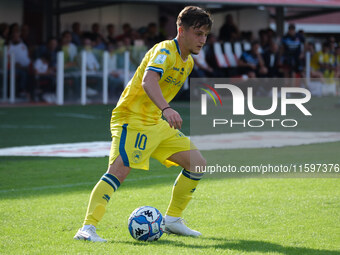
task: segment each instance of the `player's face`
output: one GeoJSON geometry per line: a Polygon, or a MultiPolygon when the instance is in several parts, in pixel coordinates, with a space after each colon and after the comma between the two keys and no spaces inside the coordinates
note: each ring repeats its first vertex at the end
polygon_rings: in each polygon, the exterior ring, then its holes
{"type": "Polygon", "coordinates": [[[199,54],[199,53],[206,41],[208,35],[210,31],[207,26],[203,26],[199,28],[190,27],[187,29],[184,28],[183,35],[185,43],[185,46],[191,54],[199,54]]]}

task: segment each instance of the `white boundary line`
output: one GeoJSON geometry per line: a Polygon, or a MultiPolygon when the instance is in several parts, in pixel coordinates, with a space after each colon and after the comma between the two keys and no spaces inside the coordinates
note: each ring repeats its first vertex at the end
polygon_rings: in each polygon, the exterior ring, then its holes
{"type": "MultiPolygon", "coordinates": [[[[190,139],[201,151],[227,149],[258,148],[266,148],[292,146],[340,141],[340,132],[322,132],[276,131],[264,131],[262,132],[252,132],[216,134],[196,136],[191,136],[190,139]]],[[[25,146],[6,148],[0,148],[0,156],[29,156],[52,157],[104,157],[109,155],[111,145],[111,141],[103,142],[86,142],[76,143],[54,144],[47,145],[25,146]]]]}

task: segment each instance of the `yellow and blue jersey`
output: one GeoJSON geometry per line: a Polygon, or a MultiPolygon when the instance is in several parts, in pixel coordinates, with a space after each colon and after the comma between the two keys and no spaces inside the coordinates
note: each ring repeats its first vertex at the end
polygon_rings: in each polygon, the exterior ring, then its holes
{"type": "Polygon", "coordinates": [[[325,53],[321,51],[320,51],[316,53],[315,53],[312,58],[311,61],[311,66],[313,70],[320,70],[321,67],[320,64],[327,64],[333,66],[335,65],[335,58],[333,54],[329,53],[325,53]]]}
{"type": "Polygon", "coordinates": [[[160,74],[159,86],[165,99],[168,103],[173,99],[180,89],[191,72],[194,64],[192,57],[190,54],[185,62],[180,55],[180,50],[177,39],[172,40],[167,40],[156,44],[153,48],[148,51],[136,71],[133,77],[128,83],[119,100],[116,107],[112,112],[111,125],[121,125],[128,123],[136,126],[145,125],[153,125],[158,124],[161,120],[161,110],[153,103],[144,90],[142,86],[142,82],[144,74],[147,70],[151,70],[160,74]]]}

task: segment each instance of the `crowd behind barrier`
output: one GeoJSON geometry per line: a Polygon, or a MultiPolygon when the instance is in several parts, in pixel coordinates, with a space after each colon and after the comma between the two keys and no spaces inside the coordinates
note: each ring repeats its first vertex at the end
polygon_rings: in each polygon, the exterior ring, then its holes
{"type": "MultiPolygon", "coordinates": [[[[132,76],[146,52],[155,44],[166,39],[171,39],[166,33],[163,22],[158,30],[155,23],[151,23],[146,27],[134,29],[127,23],[122,26],[123,34],[115,35],[115,25],[109,23],[105,28],[105,37],[98,23],[94,23],[90,31],[82,31],[79,21],[72,24],[72,31],[64,31],[59,38],[52,37],[42,44],[37,44],[27,25],[9,24],[4,23],[0,24],[0,71],[2,87],[1,93],[3,100],[20,101],[39,101],[56,102],[58,77],[62,77],[63,97],[70,101],[80,100],[84,92],[84,82],[86,91],[85,97],[94,98],[99,95],[105,96],[103,89],[107,81],[107,97],[117,99],[127,82],[132,76]],[[58,66],[58,53],[62,52],[63,69],[61,75],[57,76],[58,66]]],[[[326,89],[331,94],[338,94],[336,79],[340,77],[340,48],[334,37],[326,38],[316,41],[312,41],[305,37],[303,31],[296,31],[294,24],[289,25],[288,33],[280,38],[271,28],[259,30],[258,35],[254,36],[251,32],[241,32],[234,23],[231,15],[227,15],[226,19],[217,36],[210,34],[204,47],[198,55],[193,55],[195,66],[190,77],[207,77],[278,78],[301,77],[315,78],[317,82],[311,83],[314,93],[320,95],[325,94],[318,88],[324,84],[332,85],[332,89],[326,89]],[[306,59],[308,51],[310,58],[306,59]],[[325,82],[330,80],[334,82],[325,82]]],[[[267,95],[271,88],[259,88],[256,92],[260,95],[267,95]]]]}

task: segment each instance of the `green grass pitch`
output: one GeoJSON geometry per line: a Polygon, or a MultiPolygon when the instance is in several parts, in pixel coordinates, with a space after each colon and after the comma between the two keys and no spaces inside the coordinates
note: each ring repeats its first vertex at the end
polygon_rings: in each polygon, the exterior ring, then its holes
{"type": "MultiPolygon", "coordinates": [[[[129,234],[127,227],[127,220],[131,212],[136,208],[143,205],[154,206],[164,213],[169,202],[172,185],[181,168],[166,168],[156,161],[151,159],[151,171],[133,170],[126,181],[112,198],[103,221],[98,225],[98,234],[102,237],[108,239],[108,243],[89,243],[76,241],[72,239],[83,220],[91,189],[107,168],[107,158],[52,158],[24,157],[0,157],[0,219],[1,229],[0,254],[256,254],[282,254],[287,255],[304,254],[327,255],[340,254],[340,178],[231,178],[227,175],[206,176],[200,183],[188,208],[183,215],[189,226],[202,232],[203,236],[198,238],[182,237],[164,235],[159,241],[151,243],[137,242],[129,234]]],[[[0,108],[0,147],[68,142],[95,141],[110,141],[109,120],[112,106],[92,105],[93,106],[35,107],[26,107],[0,108]]],[[[246,164],[256,164],[262,162],[287,163],[303,149],[308,157],[293,158],[294,162],[305,163],[313,156],[313,160],[328,162],[333,161],[339,162],[340,142],[270,149],[243,149],[223,151],[217,150],[202,153],[209,158],[227,156],[237,165],[246,164]],[[269,159],[265,157],[269,152],[273,156],[269,159]]],[[[179,103],[176,108],[181,111],[184,121],[188,122],[188,107],[179,103]]],[[[188,133],[189,128],[187,124],[184,128],[184,133],[188,133]]],[[[336,100],[327,100],[333,104],[336,100]]]]}

